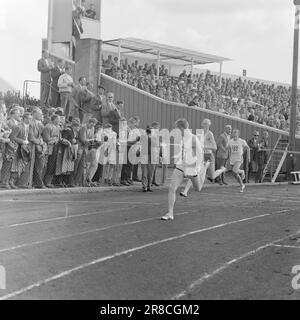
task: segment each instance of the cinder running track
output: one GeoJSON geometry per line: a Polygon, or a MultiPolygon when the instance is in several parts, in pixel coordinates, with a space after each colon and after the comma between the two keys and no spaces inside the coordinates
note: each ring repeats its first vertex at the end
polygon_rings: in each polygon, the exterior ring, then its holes
{"type": "Polygon", "coordinates": [[[292,186],[259,186],[248,188],[244,194],[239,194],[237,187],[219,187],[205,188],[201,194],[192,192],[187,199],[178,198],[176,209],[177,216],[174,222],[164,222],[159,219],[166,212],[167,190],[156,190],[153,194],[136,191],[125,191],[88,194],[0,196],[0,264],[6,268],[6,290],[0,290],[0,299],[300,299],[300,291],[292,289],[292,267],[300,264],[300,188],[292,186]]]}

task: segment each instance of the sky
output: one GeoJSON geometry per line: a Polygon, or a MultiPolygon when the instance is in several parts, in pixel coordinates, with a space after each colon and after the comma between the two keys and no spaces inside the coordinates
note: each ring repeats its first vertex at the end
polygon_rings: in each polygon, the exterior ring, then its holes
{"type": "MultiPolygon", "coordinates": [[[[248,76],[263,79],[287,83],[291,83],[292,75],[293,40],[294,16],[295,8],[292,0],[254,0],[248,1],[232,0],[102,0],[102,40],[124,37],[135,37],[177,46],[202,52],[218,55],[232,59],[232,61],[224,63],[222,72],[242,75],[242,70],[246,68],[248,76]]],[[[37,70],[37,62],[41,54],[41,39],[47,36],[48,0],[1,0],[0,15],[0,77],[12,84],[15,89],[21,90],[25,79],[39,80],[40,76],[37,70]]],[[[37,92],[37,85],[33,85],[29,88],[32,93],[37,92]]],[[[206,65],[206,68],[217,71],[219,67],[206,65]]]]}

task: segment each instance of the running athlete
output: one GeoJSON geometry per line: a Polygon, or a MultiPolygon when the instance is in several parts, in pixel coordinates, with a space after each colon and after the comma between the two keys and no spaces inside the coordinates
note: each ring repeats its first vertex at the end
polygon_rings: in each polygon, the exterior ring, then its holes
{"type": "Polygon", "coordinates": [[[241,191],[239,192],[243,193],[245,188],[243,181],[245,178],[245,171],[240,169],[242,164],[243,164],[243,156],[245,149],[248,151],[248,160],[250,163],[250,149],[246,141],[240,138],[239,137],[240,133],[238,129],[235,129],[233,132],[232,138],[229,142],[229,147],[230,153],[229,157],[230,165],[232,166],[232,170],[235,176],[241,187],[241,191]]]}
{"type": "Polygon", "coordinates": [[[210,162],[203,163],[203,150],[201,144],[199,140],[189,129],[189,125],[186,119],[181,119],[175,122],[175,127],[181,131],[183,137],[182,150],[182,159],[181,163],[177,163],[171,179],[169,190],[168,199],[168,208],[169,210],[167,214],[160,219],[165,220],[174,220],[174,206],[176,199],[176,192],[182,183],[185,177],[186,178],[190,179],[191,183],[196,191],[199,192],[201,191],[204,184],[205,179],[207,170],[210,165],[210,162]],[[193,156],[196,156],[196,160],[193,162],[189,161],[187,154],[190,147],[192,150],[193,156]]]}
{"type": "MultiPolygon", "coordinates": [[[[204,130],[204,160],[205,162],[209,161],[210,165],[208,171],[208,175],[209,175],[208,179],[212,182],[218,177],[225,172],[226,172],[226,168],[224,166],[219,169],[220,170],[215,171],[215,161],[214,154],[213,154],[217,149],[217,145],[215,141],[213,133],[210,131],[211,121],[208,119],[204,119],[202,123],[202,127],[204,130]]],[[[189,179],[186,186],[184,191],[179,194],[182,196],[187,198],[188,192],[192,186],[192,183],[189,179]]]]}

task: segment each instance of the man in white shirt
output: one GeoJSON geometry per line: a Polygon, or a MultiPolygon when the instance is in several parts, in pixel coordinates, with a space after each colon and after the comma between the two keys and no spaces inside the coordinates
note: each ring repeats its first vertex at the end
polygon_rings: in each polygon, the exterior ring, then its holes
{"type": "Polygon", "coordinates": [[[70,113],[70,98],[74,84],[72,76],[71,77],[72,70],[70,67],[66,67],[65,71],[60,77],[58,81],[58,86],[60,94],[61,102],[61,107],[64,111],[66,121],[68,121],[70,113]]]}
{"type": "Polygon", "coordinates": [[[240,133],[238,129],[235,129],[233,132],[232,138],[229,142],[230,158],[229,156],[230,165],[232,166],[232,170],[235,176],[241,187],[241,191],[239,192],[243,193],[245,188],[245,184],[244,186],[243,181],[245,178],[245,171],[240,169],[242,164],[243,164],[243,155],[246,148],[248,151],[248,157],[249,157],[248,161],[250,162],[250,149],[246,141],[242,139],[238,138],[240,133]]]}

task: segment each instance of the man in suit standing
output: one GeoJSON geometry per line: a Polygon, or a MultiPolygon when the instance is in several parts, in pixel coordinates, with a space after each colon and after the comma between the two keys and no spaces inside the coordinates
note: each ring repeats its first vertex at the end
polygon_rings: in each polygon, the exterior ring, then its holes
{"type": "MultiPolygon", "coordinates": [[[[15,141],[11,141],[10,137],[9,136],[9,140],[10,141],[5,144],[5,149],[2,168],[1,171],[1,187],[8,189],[12,189],[11,188],[15,189],[17,187],[12,183],[11,176],[11,172],[13,161],[15,161],[18,145],[15,141]]],[[[10,112],[10,116],[9,114],[10,119],[6,121],[7,128],[11,135],[11,133],[17,125],[18,126],[21,120],[21,115],[20,110],[18,107],[14,107],[10,112]]]]}
{"type": "Polygon", "coordinates": [[[102,124],[104,125],[109,123],[110,125],[111,123],[111,117],[112,113],[110,113],[116,109],[116,107],[114,103],[114,94],[111,92],[110,91],[107,95],[107,100],[103,105],[102,103],[101,112],[100,110],[101,114],[102,124]]]}
{"type": "Polygon", "coordinates": [[[44,128],[42,123],[43,119],[43,115],[42,111],[38,108],[33,111],[32,116],[33,118],[30,125],[29,130],[28,140],[31,142],[32,146],[35,150],[35,154],[33,172],[33,185],[35,188],[44,189],[46,188],[43,182],[43,170],[44,166],[46,149],[46,145],[43,140],[42,135],[44,128]]]}
{"type": "Polygon", "coordinates": [[[57,108],[61,106],[60,99],[59,89],[58,85],[58,81],[60,77],[64,72],[64,64],[63,60],[59,59],[57,63],[53,69],[51,71],[52,84],[51,89],[51,103],[52,107],[57,108]]]}
{"type": "Polygon", "coordinates": [[[38,61],[38,70],[41,74],[41,91],[40,96],[41,106],[45,106],[49,104],[50,93],[51,81],[51,71],[53,68],[53,64],[50,60],[49,58],[49,54],[47,50],[43,50],[42,54],[42,58],[38,61]]]}
{"type": "Polygon", "coordinates": [[[70,112],[72,116],[77,118],[79,117],[81,124],[83,121],[84,114],[83,109],[83,101],[82,101],[86,94],[85,90],[86,90],[87,81],[85,77],[81,76],[78,80],[78,85],[75,86],[72,91],[71,98],[71,110],[70,112]]]}
{"type": "Polygon", "coordinates": [[[253,136],[248,142],[248,146],[250,147],[250,161],[248,165],[248,168],[245,168],[245,172],[249,173],[246,176],[246,182],[249,183],[251,173],[257,172],[257,158],[259,147],[259,133],[258,131],[254,131],[253,136]]]}
{"type": "MultiPolygon", "coordinates": [[[[28,172],[28,166],[31,159],[31,152],[28,139],[30,122],[31,120],[31,113],[24,113],[23,117],[23,121],[22,121],[16,126],[12,129],[12,133],[10,135],[10,140],[18,145],[18,149],[17,150],[16,155],[12,163],[11,172],[10,182],[10,186],[15,189],[17,184],[21,187],[27,188],[29,184],[28,178],[24,186],[19,185],[19,181],[20,177],[24,174],[27,169],[28,172]]],[[[24,176],[22,181],[26,180],[24,176]]]]}
{"type": "MultiPolygon", "coordinates": [[[[232,130],[232,129],[231,125],[227,125],[224,132],[220,136],[217,143],[217,151],[216,156],[217,160],[216,165],[217,165],[217,169],[220,169],[222,167],[226,167],[226,163],[228,159],[229,155],[229,146],[228,144],[231,136],[232,130]]],[[[227,183],[225,180],[225,173],[223,173],[218,180],[219,184],[222,185],[227,185],[227,183]]]]}

